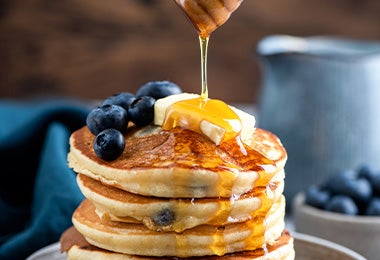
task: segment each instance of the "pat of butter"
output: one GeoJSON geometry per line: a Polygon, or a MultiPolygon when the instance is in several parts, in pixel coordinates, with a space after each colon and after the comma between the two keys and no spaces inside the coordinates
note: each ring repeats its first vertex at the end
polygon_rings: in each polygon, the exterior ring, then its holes
{"type": "Polygon", "coordinates": [[[179,101],[191,99],[199,97],[200,96],[196,94],[186,93],[180,93],[182,94],[177,94],[168,96],[164,98],[156,100],[154,107],[154,124],[157,125],[162,126],[166,116],[166,110],[173,104],[179,101]]]}
{"type": "Polygon", "coordinates": [[[229,107],[239,116],[239,117],[241,121],[242,125],[241,133],[240,134],[242,142],[250,146],[252,142],[253,136],[253,134],[256,128],[256,120],[254,116],[232,106],[229,107]]]}
{"type": "MultiPolygon", "coordinates": [[[[225,128],[217,124],[211,119],[207,120],[200,114],[190,110],[180,115],[180,120],[175,123],[179,126],[201,133],[218,145],[226,138],[226,134],[231,135],[231,133],[228,133],[225,128]],[[188,123],[192,121],[192,124],[188,123]],[[192,127],[188,126],[192,125],[192,127]]],[[[249,145],[252,140],[252,136],[255,129],[255,117],[234,107],[230,106],[228,107],[239,117],[235,120],[228,120],[229,131],[238,134],[240,133],[240,137],[242,141],[249,145]]],[[[154,124],[163,126],[167,116],[167,111],[174,103],[185,100],[199,98],[199,95],[186,93],[172,95],[162,99],[157,100],[155,104],[155,111],[154,124]]]]}
{"type": "MultiPolygon", "coordinates": [[[[200,129],[202,133],[210,139],[217,145],[218,145],[223,141],[225,137],[226,131],[224,128],[210,122],[206,120],[202,120],[200,124],[200,129]]],[[[236,122],[232,122],[234,130],[234,132],[239,133],[241,130],[241,125],[240,121],[236,120],[234,121],[236,122]]]]}

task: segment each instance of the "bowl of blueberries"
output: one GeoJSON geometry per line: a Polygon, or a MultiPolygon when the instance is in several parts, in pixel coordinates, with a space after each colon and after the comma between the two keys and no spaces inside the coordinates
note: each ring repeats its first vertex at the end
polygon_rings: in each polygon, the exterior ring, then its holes
{"type": "Polygon", "coordinates": [[[298,232],[313,235],[331,241],[349,248],[359,253],[368,259],[380,259],[380,171],[368,164],[364,164],[355,169],[348,169],[342,170],[333,175],[321,183],[310,186],[303,192],[296,195],[292,204],[292,212],[295,230],[298,232]]]}

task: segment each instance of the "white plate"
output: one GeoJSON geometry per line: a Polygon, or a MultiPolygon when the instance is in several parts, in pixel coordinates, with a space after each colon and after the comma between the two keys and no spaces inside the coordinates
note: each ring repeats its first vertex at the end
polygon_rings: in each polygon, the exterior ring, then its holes
{"type": "MultiPolygon", "coordinates": [[[[299,260],[327,259],[332,260],[339,260],[343,259],[348,260],[365,260],[365,258],[353,251],[347,248],[332,242],[323,239],[308,235],[300,233],[292,232],[292,236],[294,237],[294,243],[296,254],[296,259],[299,260]]],[[[60,253],[60,246],[58,242],[43,248],[37,251],[33,254],[26,259],[28,260],[65,260],[67,255],[60,253]]]]}
{"type": "Polygon", "coordinates": [[[28,257],[26,260],[66,260],[66,254],[60,252],[60,246],[59,242],[57,242],[55,243],[50,245],[42,248],[37,251],[28,257]]]}

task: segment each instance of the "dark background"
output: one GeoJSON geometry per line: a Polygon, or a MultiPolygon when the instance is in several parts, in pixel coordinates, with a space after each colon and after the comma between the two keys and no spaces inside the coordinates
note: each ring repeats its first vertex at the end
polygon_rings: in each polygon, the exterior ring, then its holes
{"type": "MultiPolygon", "coordinates": [[[[89,99],[102,98],[121,91],[134,91],[145,82],[152,80],[170,80],[180,84],[185,91],[200,93],[200,64],[198,38],[192,26],[172,0],[71,0],[63,1],[41,0],[0,0],[0,98],[23,98],[32,96],[55,95],[89,99]]],[[[294,0],[245,0],[227,23],[212,35],[209,49],[208,80],[210,97],[223,99],[229,102],[256,102],[260,84],[260,69],[254,54],[256,44],[262,37],[272,34],[287,34],[299,36],[334,35],[360,39],[380,40],[380,0],[322,0],[316,1],[294,0]]]]}

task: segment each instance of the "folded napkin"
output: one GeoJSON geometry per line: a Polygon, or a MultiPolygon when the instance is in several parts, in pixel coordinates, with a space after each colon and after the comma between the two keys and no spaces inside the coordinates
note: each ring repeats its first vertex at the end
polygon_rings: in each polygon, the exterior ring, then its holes
{"type": "Polygon", "coordinates": [[[74,100],[51,99],[45,100],[14,101],[0,100],[0,253],[0,259],[24,259],[37,250],[52,243],[57,242],[62,232],[71,225],[71,216],[74,210],[84,198],[76,185],[74,172],[67,166],[67,155],[69,147],[69,137],[72,132],[85,124],[85,119],[90,109],[87,103],[74,100]]]}

